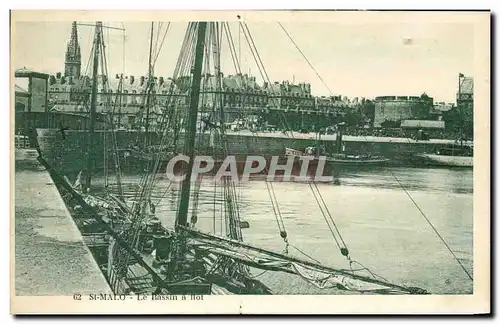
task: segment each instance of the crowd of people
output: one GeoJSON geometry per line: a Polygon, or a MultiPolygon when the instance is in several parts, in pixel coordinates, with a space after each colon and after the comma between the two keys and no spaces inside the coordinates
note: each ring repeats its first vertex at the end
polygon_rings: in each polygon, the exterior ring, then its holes
{"type": "MultiPolygon", "coordinates": [[[[378,127],[380,128],[348,125],[343,126],[343,134],[349,136],[385,137],[404,138],[408,138],[417,140],[440,139],[454,140],[458,138],[465,140],[472,140],[472,135],[466,136],[458,130],[444,129],[432,129],[428,128],[424,129],[417,128],[385,127],[378,127]]],[[[244,131],[246,130],[254,132],[291,132],[289,131],[304,133],[319,133],[325,135],[337,134],[337,127],[333,125],[325,127],[324,126],[311,123],[307,125],[298,126],[290,125],[287,128],[282,125],[271,125],[264,121],[250,123],[245,121],[232,124],[238,124],[228,128],[234,131],[244,131]]]]}
{"type": "MultiPolygon", "coordinates": [[[[372,128],[350,127],[345,127],[342,134],[349,136],[383,137],[406,138],[417,140],[440,139],[454,140],[458,138],[465,140],[472,140],[472,136],[465,136],[456,131],[445,130],[439,129],[435,130],[431,129],[413,129],[393,128],[372,128]]],[[[319,133],[328,135],[335,134],[337,131],[336,127],[320,128],[319,133]]],[[[288,130],[280,127],[273,126],[271,127],[262,127],[256,130],[259,131],[279,131],[284,132],[288,130]]],[[[315,128],[311,128],[309,129],[296,129],[292,130],[304,133],[318,132],[315,128]]]]}

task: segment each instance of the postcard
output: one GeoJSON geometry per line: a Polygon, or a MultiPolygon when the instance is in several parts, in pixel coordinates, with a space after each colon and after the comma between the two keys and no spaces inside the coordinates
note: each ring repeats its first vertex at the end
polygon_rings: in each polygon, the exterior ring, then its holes
{"type": "Polygon", "coordinates": [[[17,11],[11,11],[11,270],[11,314],[479,314],[490,313],[490,12],[306,11],[17,11]]]}

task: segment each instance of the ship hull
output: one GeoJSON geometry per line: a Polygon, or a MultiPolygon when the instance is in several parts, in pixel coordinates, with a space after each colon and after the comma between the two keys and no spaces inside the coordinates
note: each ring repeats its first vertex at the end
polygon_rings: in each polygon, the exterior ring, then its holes
{"type": "MultiPolygon", "coordinates": [[[[236,157],[236,160],[234,164],[226,162],[226,165],[223,158],[219,159],[215,158],[213,168],[207,172],[203,172],[203,176],[214,177],[225,171],[230,172],[232,165],[236,165],[236,174],[239,181],[243,180],[247,181],[258,180],[281,181],[303,181],[316,179],[319,182],[328,182],[333,180],[338,174],[337,170],[341,170],[326,162],[324,166],[319,165],[318,160],[310,161],[307,167],[303,166],[303,162],[296,158],[292,162],[288,162],[289,157],[285,156],[271,157],[264,157],[265,166],[260,166],[259,162],[255,161],[252,162],[252,157],[241,155],[236,157]],[[284,166],[290,163],[292,169],[287,173],[279,167],[284,166]],[[278,167],[274,172],[270,171],[272,164],[276,164],[278,167]],[[254,169],[260,169],[260,171],[251,170],[247,171],[250,167],[254,169]],[[244,177],[248,174],[248,178],[244,177]],[[324,178],[317,178],[321,176],[324,178]]],[[[163,174],[171,173],[176,176],[182,176],[185,166],[185,162],[178,162],[173,165],[169,166],[170,160],[166,159],[159,162],[156,172],[163,174]]],[[[131,165],[135,166],[135,171],[151,171],[154,166],[148,159],[139,159],[136,157],[134,161],[128,161],[127,165],[130,171],[131,165]]],[[[201,163],[202,168],[206,167],[206,163],[201,163]]]]}
{"type": "Polygon", "coordinates": [[[383,166],[387,165],[390,160],[388,159],[382,158],[378,158],[376,159],[368,159],[364,160],[360,159],[361,160],[351,159],[328,159],[328,162],[332,164],[333,166],[352,167],[368,167],[383,166]]]}
{"type": "Polygon", "coordinates": [[[424,163],[430,166],[437,166],[454,167],[473,168],[473,156],[450,156],[434,154],[420,154],[417,156],[424,160],[424,163]]]}

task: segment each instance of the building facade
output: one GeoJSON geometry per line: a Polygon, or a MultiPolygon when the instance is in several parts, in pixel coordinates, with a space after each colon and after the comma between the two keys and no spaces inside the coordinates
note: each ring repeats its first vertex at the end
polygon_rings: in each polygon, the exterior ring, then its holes
{"type": "Polygon", "coordinates": [[[384,126],[384,123],[398,123],[403,120],[414,119],[425,119],[429,117],[430,111],[433,106],[433,99],[424,94],[421,96],[384,96],[376,97],[374,101],[375,106],[374,119],[374,126],[379,128],[384,126]]]}
{"type": "Polygon", "coordinates": [[[80,78],[81,72],[81,55],[80,46],[78,40],[78,35],[76,22],[73,22],[72,25],[71,35],[69,43],[67,45],[67,49],[65,57],[65,74],[64,72],[65,77],[72,77],[76,79],[80,78]]]}
{"type": "MultiPolygon", "coordinates": [[[[201,89],[200,112],[209,112],[213,108],[215,100],[220,100],[229,117],[237,118],[242,115],[253,115],[274,110],[302,114],[319,114],[332,116],[342,116],[360,105],[362,101],[346,99],[340,96],[316,97],[311,94],[311,85],[307,83],[295,84],[287,81],[259,84],[254,76],[242,74],[224,76],[221,72],[221,81],[217,80],[216,76],[208,74],[203,76],[201,89]]],[[[112,113],[118,119],[117,124],[124,128],[135,128],[144,123],[147,114],[148,125],[156,124],[166,108],[172,105],[182,108],[188,104],[190,77],[186,75],[175,80],[167,77],[155,77],[150,80],[146,76],[116,75],[111,77],[99,76],[97,94],[97,113],[112,113]],[[146,113],[148,84],[152,84],[150,101],[153,97],[148,113],[146,113]]],[[[81,53],[76,22],[73,22],[65,56],[64,73],[57,73],[49,77],[48,89],[49,111],[60,112],[87,114],[90,108],[91,78],[81,75],[81,53]]]]}
{"type": "Polygon", "coordinates": [[[458,111],[461,116],[462,120],[466,123],[473,123],[474,94],[474,79],[471,77],[466,77],[462,75],[459,78],[459,88],[457,94],[457,105],[458,111]]]}

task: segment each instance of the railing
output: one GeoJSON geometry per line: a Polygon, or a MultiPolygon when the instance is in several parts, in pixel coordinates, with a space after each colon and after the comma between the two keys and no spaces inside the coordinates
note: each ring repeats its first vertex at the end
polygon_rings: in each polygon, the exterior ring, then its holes
{"type": "Polygon", "coordinates": [[[84,243],[89,247],[104,247],[109,245],[109,238],[107,234],[105,233],[87,233],[83,234],[84,243]]]}

